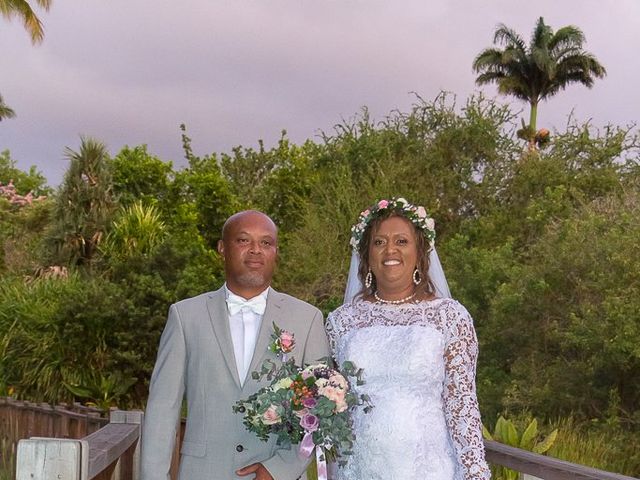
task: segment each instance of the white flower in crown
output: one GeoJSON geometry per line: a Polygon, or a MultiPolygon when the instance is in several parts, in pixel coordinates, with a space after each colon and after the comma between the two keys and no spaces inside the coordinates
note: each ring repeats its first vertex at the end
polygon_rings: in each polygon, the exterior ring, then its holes
{"type": "Polygon", "coordinates": [[[427,218],[425,222],[428,229],[433,230],[435,229],[435,222],[433,218],[427,218]]]}

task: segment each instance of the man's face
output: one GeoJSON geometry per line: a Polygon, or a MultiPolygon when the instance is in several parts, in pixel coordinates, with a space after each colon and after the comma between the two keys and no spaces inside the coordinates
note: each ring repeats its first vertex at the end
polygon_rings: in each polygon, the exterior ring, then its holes
{"type": "Polygon", "coordinates": [[[244,212],[229,221],[225,229],[224,237],[218,244],[218,251],[224,259],[227,286],[235,293],[247,299],[258,294],[269,286],[275,268],[277,255],[277,230],[274,224],[266,215],[256,212],[244,212]]]}

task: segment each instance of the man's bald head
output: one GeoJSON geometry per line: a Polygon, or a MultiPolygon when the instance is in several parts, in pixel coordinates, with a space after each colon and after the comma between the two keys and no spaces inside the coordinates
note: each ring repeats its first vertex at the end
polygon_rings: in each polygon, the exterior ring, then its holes
{"type": "Polygon", "coordinates": [[[223,225],[222,230],[222,241],[228,238],[229,233],[235,224],[242,223],[245,221],[251,221],[251,219],[261,220],[272,226],[275,236],[277,237],[278,229],[275,223],[269,216],[257,210],[243,210],[245,211],[238,212],[230,216],[223,225]]]}

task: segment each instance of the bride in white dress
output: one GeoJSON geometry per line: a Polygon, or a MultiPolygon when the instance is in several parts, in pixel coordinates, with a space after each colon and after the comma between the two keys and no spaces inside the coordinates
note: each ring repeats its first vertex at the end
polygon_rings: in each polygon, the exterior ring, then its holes
{"type": "Polygon", "coordinates": [[[355,387],[359,394],[368,394],[374,407],[368,415],[359,410],[354,413],[355,442],[352,455],[347,457],[347,464],[336,471],[336,478],[342,480],[451,480],[490,479],[490,471],[485,460],[480,417],[475,388],[477,341],[471,317],[462,305],[449,297],[448,288],[433,246],[435,235],[433,222],[422,207],[413,206],[403,198],[381,201],[363,212],[352,230],[352,243],[355,252],[345,304],[329,315],[327,329],[334,356],[339,364],[348,359],[364,370],[365,385],[355,387]],[[361,292],[352,299],[355,284],[361,292]]]}

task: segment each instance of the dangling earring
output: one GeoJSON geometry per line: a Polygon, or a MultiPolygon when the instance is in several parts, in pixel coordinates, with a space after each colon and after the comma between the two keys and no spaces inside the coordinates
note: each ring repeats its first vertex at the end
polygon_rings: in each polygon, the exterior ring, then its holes
{"type": "Polygon", "coordinates": [[[368,289],[372,287],[371,286],[373,281],[373,275],[371,270],[369,268],[369,270],[365,278],[365,285],[368,289]]]}
{"type": "Polygon", "coordinates": [[[416,267],[413,273],[413,282],[415,285],[419,285],[421,282],[422,281],[420,273],[417,267],[416,267]]]}

